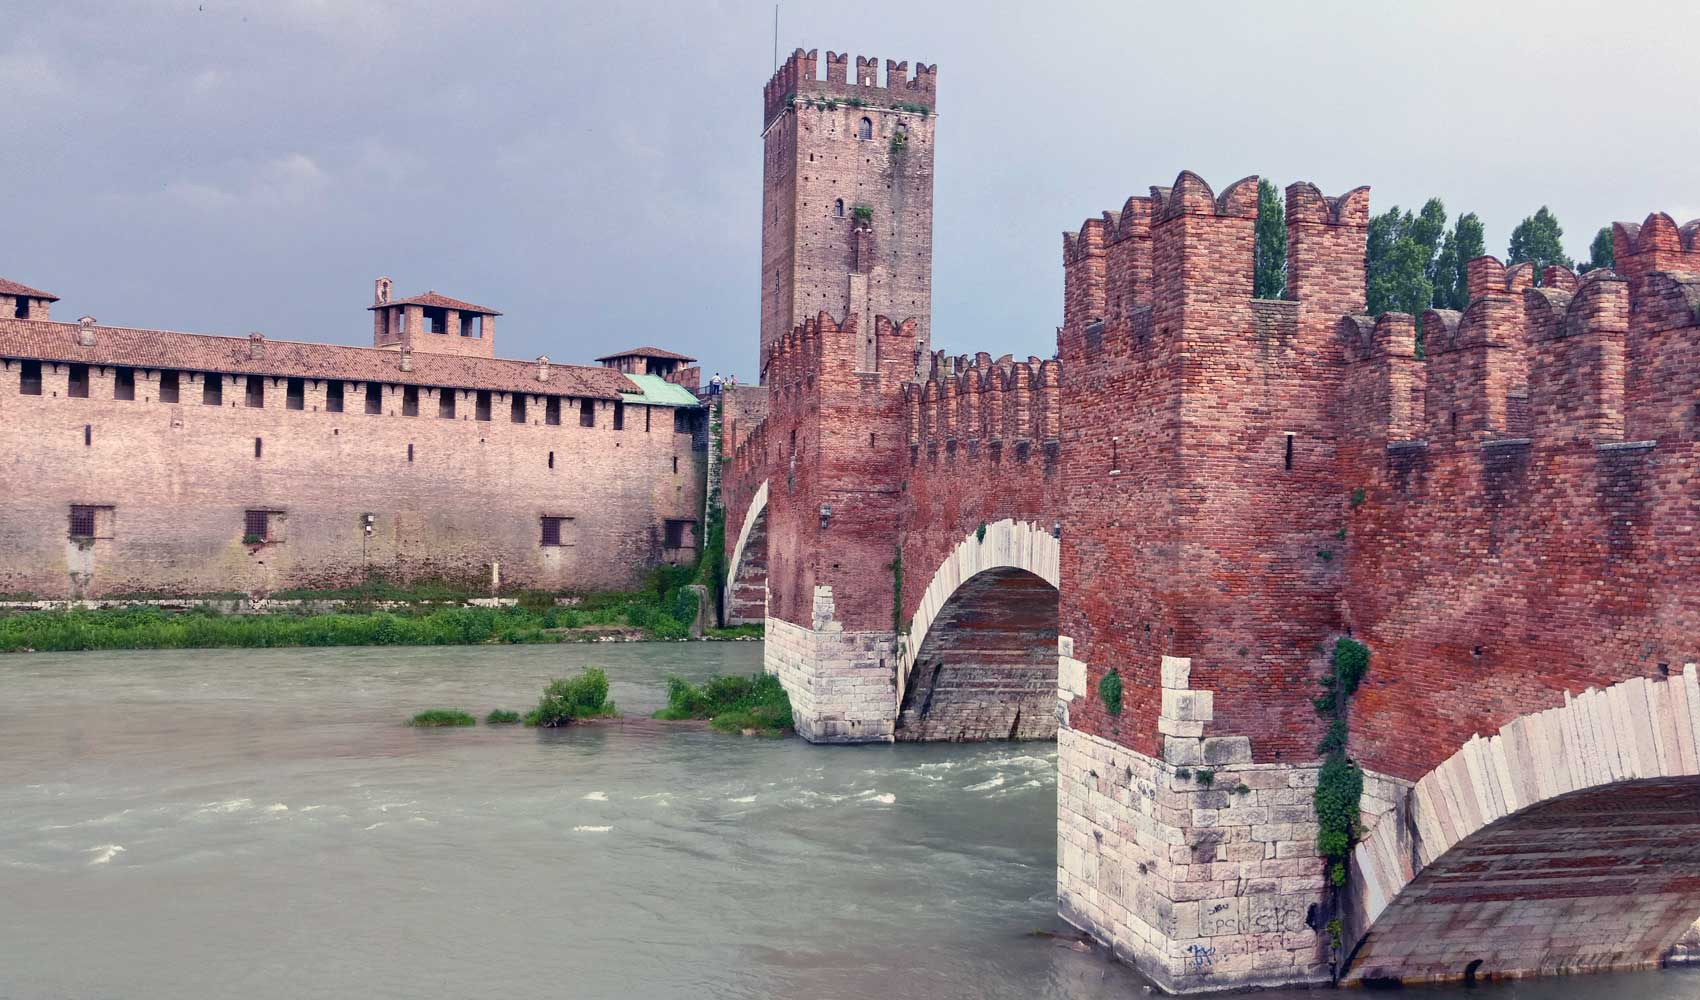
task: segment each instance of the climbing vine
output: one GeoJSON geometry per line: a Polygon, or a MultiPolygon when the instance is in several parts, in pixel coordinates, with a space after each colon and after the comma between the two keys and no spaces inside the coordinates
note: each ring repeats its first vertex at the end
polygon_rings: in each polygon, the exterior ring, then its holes
{"type": "MultiPolygon", "coordinates": [[[[1363,788],[1363,771],[1347,756],[1349,702],[1367,671],[1370,654],[1366,645],[1345,637],[1335,642],[1328,673],[1321,679],[1322,692],[1312,700],[1317,713],[1330,723],[1317,748],[1324,758],[1314,795],[1314,808],[1319,826],[1316,847],[1325,860],[1328,885],[1334,897],[1333,912],[1340,913],[1339,894],[1347,882],[1349,852],[1359,832],[1359,805],[1363,788]]],[[[1337,916],[1326,924],[1332,948],[1340,949],[1342,928],[1337,916]]]]}
{"type": "Polygon", "coordinates": [[[893,630],[901,636],[907,632],[902,620],[903,582],[903,564],[900,546],[896,551],[893,561],[890,565],[893,575],[893,630]]]}

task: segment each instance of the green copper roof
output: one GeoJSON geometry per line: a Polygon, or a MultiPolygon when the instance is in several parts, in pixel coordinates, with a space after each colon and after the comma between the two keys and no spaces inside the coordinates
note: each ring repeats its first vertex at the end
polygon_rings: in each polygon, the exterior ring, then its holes
{"type": "Polygon", "coordinates": [[[688,390],[659,376],[644,374],[626,374],[627,378],[640,387],[641,394],[624,393],[626,402],[635,404],[669,406],[696,406],[701,405],[696,396],[688,390]]]}

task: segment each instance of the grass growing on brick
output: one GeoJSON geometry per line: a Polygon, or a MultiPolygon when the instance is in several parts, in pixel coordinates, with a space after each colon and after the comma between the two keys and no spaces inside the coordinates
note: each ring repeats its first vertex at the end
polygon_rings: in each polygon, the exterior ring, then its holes
{"type": "Polygon", "coordinates": [[[708,719],[712,728],[724,732],[741,732],[751,730],[764,735],[781,735],[794,729],[794,724],[790,702],[777,677],[765,673],[748,676],[716,676],[698,686],[676,676],[668,678],[668,706],[653,714],[659,720],[708,719]]]}
{"type": "Polygon", "coordinates": [[[460,710],[442,709],[431,709],[416,715],[409,720],[408,725],[416,727],[451,727],[472,726],[476,725],[476,719],[470,714],[460,710]]]}

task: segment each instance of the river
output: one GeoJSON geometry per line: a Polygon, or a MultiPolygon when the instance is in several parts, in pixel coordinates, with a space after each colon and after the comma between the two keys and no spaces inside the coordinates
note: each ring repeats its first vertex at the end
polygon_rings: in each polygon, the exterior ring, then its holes
{"type": "MultiPolygon", "coordinates": [[[[1050,744],[916,745],[816,748],[798,741],[737,738],[694,728],[588,726],[550,732],[508,727],[414,731],[401,722],[425,707],[528,709],[547,680],[595,664],[609,671],[612,696],[627,716],[645,716],[664,702],[664,678],[759,670],[759,643],[666,643],[409,649],[229,650],[22,655],[0,658],[0,998],[572,997],[1049,998],[1084,1000],[1145,994],[1133,970],[1038,933],[1067,931],[1055,918],[1054,749],[1050,744]]],[[[1700,997],[1700,974],[1671,972],[1514,984],[1472,994],[1562,1000],[1608,995],[1674,1000],[1700,997]]]]}

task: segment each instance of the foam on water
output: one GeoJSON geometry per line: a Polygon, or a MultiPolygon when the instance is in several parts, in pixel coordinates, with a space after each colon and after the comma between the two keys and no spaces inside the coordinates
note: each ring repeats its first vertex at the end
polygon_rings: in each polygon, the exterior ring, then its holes
{"type": "Polygon", "coordinates": [[[125,852],[126,848],[121,845],[107,844],[87,849],[87,852],[97,855],[89,861],[89,865],[100,865],[109,863],[117,854],[125,852]]]}

